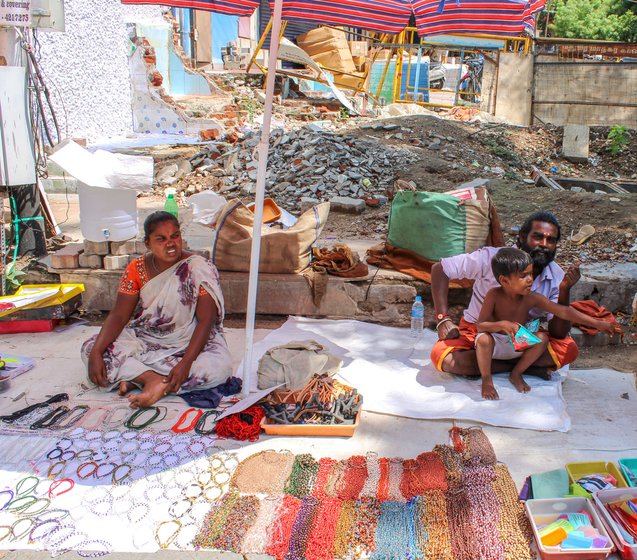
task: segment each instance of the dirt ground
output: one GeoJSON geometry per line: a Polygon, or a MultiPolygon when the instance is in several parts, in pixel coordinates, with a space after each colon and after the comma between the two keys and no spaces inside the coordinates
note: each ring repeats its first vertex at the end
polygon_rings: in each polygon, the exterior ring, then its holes
{"type": "MultiPolygon", "coordinates": [[[[637,235],[637,193],[604,195],[587,192],[558,191],[529,184],[532,164],[546,171],[553,168],[556,175],[612,180],[620,178],[637,183],[637,131],[629,132],[629,143],[620,155],[614,157],[606,150],[608,129],[594,128],[591,133],[591,160],[595,163],[575,164],[560,158],[562,129],[557,127],[533,127],[529,128],[450,121],[422,115],[388,120],[387,123],[397,123],[407,130],[401,140],[380,130],[353,128],[348,129],[349,134],[376,137],[389,144],[404,146],[408,141],[420,159],[405,169],[396,170],[397,178],[414,181],[419,189],[440,192],[449,190],[466,181],[481,177],[490,179],[490,191],[505,233],[511,241],[515,238],[510,228],[520,225],[528,215],[537,210],[549,210],[557,215],[562,224],[564,241],[559,247],[558,262],[563,265],[578,261],[585,263],[601,260],[625,261],[631,258],[629,250],[635,243],[637,235]],[[570,244],[566,239],[584,224],[591,224],[598,230],[591,239],[579,247],[570,244]],[[443,138],[441,150],[430,150],[427,143],[436,138],[443,138]]],[[[325,234],[339,234],[345,237],[371,237],[385,239],[388,208],[368,209],[359,217],[331,215],[325,234]]]]}

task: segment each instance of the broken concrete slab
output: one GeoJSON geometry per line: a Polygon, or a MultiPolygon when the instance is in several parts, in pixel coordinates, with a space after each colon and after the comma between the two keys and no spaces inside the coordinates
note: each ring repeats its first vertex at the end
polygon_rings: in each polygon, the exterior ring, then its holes
{"type": "Polygon", "coordinates": [[[634,295],[637,291],[637,263],[622,263],[602,262],[600,263],[581,266],[581,279],[571,290],[571,301],[592,299],[613,313],[619,310],[630,311],[634,295]]]}
{"type": "Polygon", "coordinates": [[[622,339],[621,335],[617,334],[610,336],[604,333],[600,332],[594,335],[586,334],[576,327],[571,327],[570,335],[579,347],[602,347],[612,345],[617,345],[622,344],[622,339]]]}
{"type": "Polygon", "coordinates": [[[589,153],[589,141],[590,129],[588,125],[569,124],[564,126],[562,153],[563,157],[568,160],[574,162],[584,163],[588,161],[589,153]]]}
{"type": "Polygon", "coordinates": [[[336,212],[359,214],[363,212],[366,206],[364,200],[343,196],[338,196],[330,199],[330,207],[331,211],[336,212]]]}

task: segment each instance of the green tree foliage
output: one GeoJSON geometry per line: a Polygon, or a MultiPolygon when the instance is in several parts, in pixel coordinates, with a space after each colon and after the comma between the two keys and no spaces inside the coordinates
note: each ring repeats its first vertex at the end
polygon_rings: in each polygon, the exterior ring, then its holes
{"type": "Polygon", "coordinates": [[[558,0],[554,19],[552,27],[556,36],[560,37],[601,40],[637,42],[637,4],[624,0],[558,0]]]}

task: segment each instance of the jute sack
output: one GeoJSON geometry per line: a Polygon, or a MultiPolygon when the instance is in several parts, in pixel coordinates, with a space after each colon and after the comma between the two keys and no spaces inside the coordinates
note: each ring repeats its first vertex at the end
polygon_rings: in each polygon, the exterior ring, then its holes
{"type": "Polygon", "coordinates": [[[303,388],[314,374],[322,374],[327,373],[332,375],[338,371],[342,365],[342,360],[330,354],[324,346],[312,340],[296,341],[269,349],[260,360],[257,371],[258,377],[258,389],[267,389],[285,383],[285,388],[292,391],[297,391],[303,388]]]}
{"type": "MultiPolygon", "coordinates": [[[[328,217],[330,206],[329,202],[324,202],[308,210],[300,216],[295,225],[286,230],[265,226],[261,230],[261,246],[259,271],[263,273],[299,273],[309,265],[312,245],[317,241],[328,217]]],[[[222,210],[216,221],[212,247],[212,260],[219,270],[246,272],[250,269],[250,257],[254,219],[254,214],[240,202],[230,200],[222,210]]]]}
{"type": "Polygon", "coordinates": [[[442,258],[472,252],[484,246],[490,233],[490,199],[487,190],[479,188],[475,190],[479,200],[465,200],[461,202],[456,197],[441,193],[403,191],[396,193],[392,204],[389,222],[388,243],[396,248],[408,250],[431,261],[438,261],[442,258]]]}

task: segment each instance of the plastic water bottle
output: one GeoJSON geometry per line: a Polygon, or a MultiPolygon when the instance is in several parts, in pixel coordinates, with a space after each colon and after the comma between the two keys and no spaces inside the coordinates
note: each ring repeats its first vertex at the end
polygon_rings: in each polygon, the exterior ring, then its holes
{"type": "Polygon", "coordinates": [[[178,205],[172,192],[167,194],[166,201],[165,200],[164,210],[169,213],[173,214],[178,219],[178,205]]]}
{"type": "Polygon", "coordinates": [[[421,296],[416,296],[415,300],[412,306],[411,315],[411,336],[414,338],[420,338],[423,336],[424,328],[424,306],[422,302],[421,296]]]}

